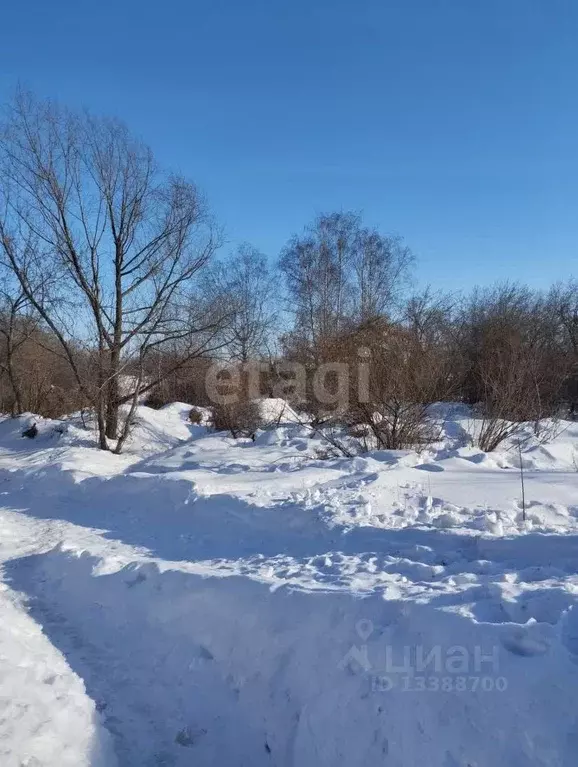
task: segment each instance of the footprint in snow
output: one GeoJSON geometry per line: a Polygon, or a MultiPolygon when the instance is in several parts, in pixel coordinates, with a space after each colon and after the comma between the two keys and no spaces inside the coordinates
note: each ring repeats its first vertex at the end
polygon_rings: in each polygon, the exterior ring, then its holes
{"type": "Polygon", "coordinates": [[[550,643],[542,637],[533,637],[526,633],[520,632],[502,638],[502,643],[506,650],[515,655],[523,657],[532,657],[546,654],[550,648],[550,643]]]}
{"type": "Polygon", "coordinates": [[[185,727],[176,734],[175,741],[176,743],[184,747],[192,747],[203,736],[207,733],[207,730],[203,728],[191,727],[185,727]]]}

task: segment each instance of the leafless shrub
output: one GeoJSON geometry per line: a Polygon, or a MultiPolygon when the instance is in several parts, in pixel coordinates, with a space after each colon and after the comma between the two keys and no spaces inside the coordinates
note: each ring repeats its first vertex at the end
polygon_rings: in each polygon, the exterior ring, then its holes
{"type": "Polygon", "coordinates": [[[144,405],[153,409],[158,410],[163,407],[171,401],[162,394],[160,389],[153,389],[148,395],[145,401],[144,400],[144,405]]]}
{"type": "Polygon", "coordinates": [[[551,418],[549,419],[539,420],[534,422],[533,427],[533,431],[534,437],[539,443],[544,444],[551,442],[562,434],[567,427],[559,418],[551,418]]]}
{"type": "Polygon", "coordinates": [[[203,415],[201,411],[193,407],[189,412],[189,417],[188,415],[189,420],[192,424],[199,425],[201,424],[203,419],[203,415]]]}
{"type": "MultiPolygon", "coordinates": [[[[58,344],[55,338],[35,324],[31,327],[25,324],[24,329],[20,330],[20,317],[10,319],[8,328],[4,324],[8,319],[0,313],[0,411],[16,415],[28,411],[53,419],[80,409],[86,404],[68,364],[58,354],[58,344]],[[3,336],[3,329],[7,335],[3,336]]],[[[87,364],[81,359],[81,355],[76,355],[78,365],[87,364]]]]}
{"type": "Polygon", "coordinates": [[[504,440],[522,433],[528,423],[533,424],[534,434],[540,434],[544,419],[555,417],[559,408],[563,362],[555,347],[556,333],[541,297],[521,286],[505,284],[487,291],[474,293],[467,304],[463,318],[461,351],[464,368],[463,386],[466,398],[473,404],[480,418],[477,428],[477,443],[483,451],[494,451],[504,440]]]}
{"type": "Polygon", "coordinates": [[[256,431],[261,427],[262,423],[259,406],[257,402],[251,401],[237,401],[226,404],[217,404],[213,406],[213,426],[218,431],[230,431],[232,438],[247,437],[254,438],[256,431]]]}
{"type": "Polygon", "coordinates": [[[182,359],[177,351],[171,352],[158,350],[147,363],[146,370],[147,377],[161,379],[151,390],[146,400],[146,404],[151,407],[158,408],[173,402],[181,402],[204,407],[211,405],[211,401],[206,391],[206,377],[207,371],[214,362],[208,357],[201,357],[187,361],[182,359]]]}
{"type": "Polygon", "coordinates": [[[510,422],[502,418],[496,416],[483,414],[481,421],[481,426],[476,441],[479,448],[485,452],[491,452],[497,448],[502,442],[520,431],[520,424],[514,422],[510,422]]]}
{"type": "Polygon", "coordinates": [[[360,442],[350,439],[350,435],[344,425],[342,418],[338,417],[330,417],[321,422],[314,422],[309,425],[312,435],[321,439],[326,443],[328,454],[334,457],[341,456],[351,458],[364,449],[360,442]]]}
{"type": "Polygon", "coordinates": [[[554,341],[559,351],[559,357],[563,363],[563,368],[559,372],[558,380],[562,386],[562,401],[572,419],[578,415],[578,279],[571,279],[564,283],[560,283],[553,286],[547,295],[546,302],[547,311],[553,322],[556,334],[554,341]]]}
{"type": "Polygon", "coordinates": [[[369,432],[379,447],[389,449],[415,448],[433,442],[439,437],[439,431],[429,414],[430,405],[448,394],[449,384],[449,371],[444,354],[438,348],[424,346],[413,332],[381,324],[354,334],[352,338],[366,350],[366,357],[360,360],[358,355],[356,368],[358,372],[350,393],[350,404],[345,417],[350,428],[355,432],[363,434],[362,439],[367,443],[369,432]],[[360,381],[363,376],[362,366],[366,374],[366,391],[360,381]]]}

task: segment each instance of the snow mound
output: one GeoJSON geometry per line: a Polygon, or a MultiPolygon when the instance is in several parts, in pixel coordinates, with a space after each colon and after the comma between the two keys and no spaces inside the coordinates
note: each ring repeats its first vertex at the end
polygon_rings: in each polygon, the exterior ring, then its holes
{"type": "MultiPolygon", "coordinates": [[[[553,444],[533,446],[525,451],[523,457],[523,464],[525,468],[536,470],[574,470],[578,471],[578,452],[575,445],[570,442],[558,442],[553,444]]],[[[519,465],[519,459],[516,463],[519,465]]]]}
{"type": "Polygon", "coordinates": [[[113,767],[116,763],[110,733],[104,728],[94,703],[87,694],[82,680],[71,669],[63,656],[51,643],[34,620],[23,611],[15,594],[0,584],[0,716],[0,763],[5,767],[15,767],[39,765],[46,767],[113,767]]]}
{"type": "Polygon", "coordinates": [[[0,416],[0,445],[5,445],[14,448],[18,447],[25,448],[37,448],[39,444],[53,443],[69,431],[70,425],[63,420],[54,420],[30,413],[25,413],[16,417],[0,416]],[[35,426],[37,431],[35,438],[24,437],[23,432],[35,426]]]}
{"type": "MultiPolygon", "coordinates": [[[[134,418],[134,425],[129,439],[128,450],[133,453],[151,455],[169,449],[189,440],[196,435],[204,433],[205,429],[191,423],[189,416],[192,406],[185,403],[176,402],[168,404],[157,410],[142,405],[137,408],[134,418]]],[[[205,424],[207,419],[207,410],[203,409],[205,424]]]]}
{"type": "Polygon", "coordinates": [[[297,424],[302,420],[288,402],[280,398],[269,398],[256,400],[259,408],[261,418],[265,424],[275,425],[293,423],[297,424]]]}

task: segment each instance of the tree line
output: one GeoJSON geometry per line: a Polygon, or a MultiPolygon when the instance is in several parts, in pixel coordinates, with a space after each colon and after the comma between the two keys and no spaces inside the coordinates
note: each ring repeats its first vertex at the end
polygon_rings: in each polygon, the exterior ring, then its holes
{"type": "MultiPolygon", "coordinates": [[[[578,410],[578,284],[573,278],[546,291],[533,291],[521,284],[503,284],[462,294],[412,290],[416,259],[402,239],[366,226],[358,213],[338,212],[319,215],[285,245],[276,265],[248,243],[222,258],[224,236],[195,184],[160,167],[149,149],[119,121],[76,112],[20,91],[5,109],[0,136],[0,410],[16,415],[27,410],[52,417],[83,410],[94,417],[100,448],[122,451],[139,401],[156,405],[175,400],[211,405],[206,388],[206,373],[216,358],[244,370],[251,362],[261,365],[260,394],[292,397],[291,372],[298,364],[306,377],[297,405],[327,429],[337,424],[359,439],[394,448],[415,445],[433,439],[429,405],[440,400],[460,400],[477,408],[482,420],[481,446],[492,450],[523,422],[533,422],[537,434],[548,417],[575,417],[578,410]],[[348,365],[347,397],[321,402],[314,392],[315,373],[324,364],[329,388],[342,386],[336,365],[348,365]]],[[[238,420],[249,394],[242,401],[216,414],[224,424],[238,420]]]]}

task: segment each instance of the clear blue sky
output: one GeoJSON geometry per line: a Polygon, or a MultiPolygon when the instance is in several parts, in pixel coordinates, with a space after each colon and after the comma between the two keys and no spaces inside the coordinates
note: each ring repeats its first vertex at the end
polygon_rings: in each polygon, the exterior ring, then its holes
{"type": "Polygon", "coordinates": [[[152,146],[161,161],[191,177],[204,189],[231,242],[249,240],[274,259],[285,241],[318,212],[339,209],[361,210],[367,222],[402,235],[419,257],[419,281],[453,289],[510,277],[538,286],[578,271],[578,2],[571,0],[185,0],[98,0],[6,0],[0,20],[0,97],[5,98],[19,81],[38,93],[121,117],[152,146]]]}

